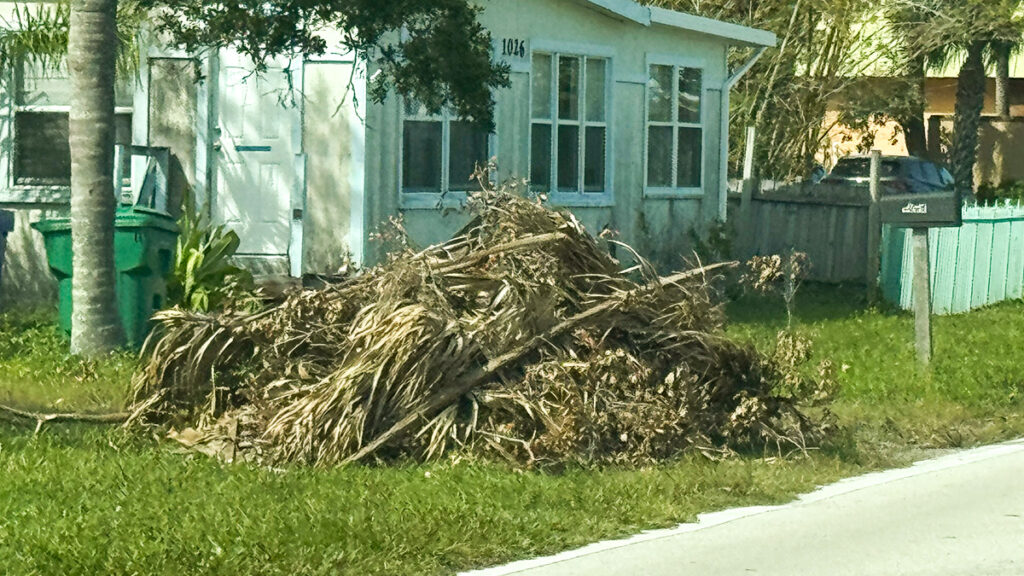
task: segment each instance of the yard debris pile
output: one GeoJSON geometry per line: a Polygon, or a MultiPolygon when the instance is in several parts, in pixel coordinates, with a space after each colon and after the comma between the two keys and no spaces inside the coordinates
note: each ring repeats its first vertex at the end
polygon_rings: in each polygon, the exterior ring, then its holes
{"type": "Polygon", "coordinates": [[[645,463],[669,457],[689,448],[715,452],[768,443],[804,447],[821,428],[801,407],[804,386],[794,386],[786,365],[723,336],[723,316],[712,300],[707,279],[730,265],[708,266],[661,278],[644,261],[627,271],[572,216],[502,189],[471,196],[472,220],[455,239],[419,252],[400,250],[381,265],[325,288],[293,292],[282,303],[257,313],[229,312],[211,315],[169,310],[158,315],[159,326],[143,351],[144,363],[134,381],[135,399],[128,425],[165,424],[191,445],[229,440],[228,452],[266,461],[333,465],[368,459],[434,459],[458,449],[499,456],[524,465],[571,461],[645,463]]]}

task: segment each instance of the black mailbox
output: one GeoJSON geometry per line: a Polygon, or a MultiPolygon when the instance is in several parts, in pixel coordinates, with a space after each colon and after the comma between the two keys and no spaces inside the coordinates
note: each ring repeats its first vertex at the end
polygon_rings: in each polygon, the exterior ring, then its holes
{"type": "Polygon", "coordinates": [[[883,192],[879,202],[881,222],[898,227],[958,227],[962,225],[962,197],[956,190],[941,190],[927,193],[905,193],[891,194],[883,192]]]}

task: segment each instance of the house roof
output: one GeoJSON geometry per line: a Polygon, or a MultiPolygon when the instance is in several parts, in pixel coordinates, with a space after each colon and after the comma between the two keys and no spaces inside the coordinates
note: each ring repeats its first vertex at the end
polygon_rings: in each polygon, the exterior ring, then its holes
{"type": "Polygon", "coordinates": [[[634,22],[647,27],[656,26],[664,26],[712,36],[730,41],[731,44],[744,46],[771,47],[776,45],[776,35],[771,32],[661,8],[644,6],[632,0],[575,0],[579,3],[621,20],[634,22]]]}

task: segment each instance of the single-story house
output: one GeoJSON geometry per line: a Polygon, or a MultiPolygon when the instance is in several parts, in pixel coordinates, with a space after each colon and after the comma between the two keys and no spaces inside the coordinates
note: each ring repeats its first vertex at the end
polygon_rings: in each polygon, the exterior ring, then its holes
{"type": "MultiPolygon", "coordinates": [[[[240,260],[258,272],[293,275],[332,273],[348,260],[367,263],[379,257],[371,238],[380,224],[400,215],[414,242],[425,244],[446,239],[468,219],[459,209],[472,185],[468,178],[475,164],[497,159],[497,180],[520,176],[554,205],[571,208],[594,233],[609,228],[644,254],[660,262],[677,262],[690,251],[691,232],[725,216],[730,87],[776,39],[772,33],[622,0],[483,0],[482,24],[494,35],[494,57],[510,65],[510,86],[496,94],[496,129],[488,134],[448,113],[430,114],[414,102],[393,95],[380,104],[367,100],[366,80],[375,67],[340,50],[325,56],[280,63],[257,77],[247,61],[228,49],[198,57],[144,42],[138,81],[118,93],[119,143],[170,149],[168,194],[157,192],[156,205],[176,205],[175,192],[188,182],[215,222],[231,226],[241,236],[240,260]]],[[[8,248],[8,280],[31,294],[47,289],[28,280],[43,261],[41,247],[27,223],[67,204],[70,169],[66,142],[68,101],[67,79],[24,63],[6,81],[0,101],[5,109],[0,126],[0,207],[18,211],[18,227],[8,248]]],[[[151,163],[146,157],[126,157],[122,163],[138,189],[151,163]]]]}

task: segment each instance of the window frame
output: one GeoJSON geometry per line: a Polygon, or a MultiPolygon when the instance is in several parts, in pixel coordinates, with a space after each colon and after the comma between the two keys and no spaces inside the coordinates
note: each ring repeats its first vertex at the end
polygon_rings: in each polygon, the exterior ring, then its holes
{"type": "Polygon", "coordinates": [[[617,52],[613,46],[555,41],[540,39],[531,39],[529,57],[527,123],[528,121],[526,168],[528,173],[532,171],[533,145],[533,127],[536,122],[552,126],[551,135],[548,189],[535,191],[546,196],[550,204],[565,207],[606,207],[614,205],[614,148],[615,116],[614,95],[615,78],[614,71],[617,52]],[[578,126],[579,131],[577,152],[580,165],[578,176],[579,191],[567,192],[558,190],[557,126],[561,124],[578,126]],[[558,119],[558,60],[559,56],[576,57],[580,59],[580,90],[578,96],[578,119],[574,121],[558,119]],[[605,131],[605,153],[604,190],[599,192],[586,192],[584,180],[586,127],[603,127],[605,131]],[[551,75],[551,117],[547,119],[535,119],[533,115],[534,106],[532,89],[534,78],[533,60],[536,54],[545,54],[552,58],[551,75]],[[604,121],[591,121],[586,119],[586,63],[588,58],[605,60],[604,112],[604,121]]]}
{"type": "Polygon", "coordinates": [[[648,198],[702,198],[706,195],[708,140],[708,100],[709,84],[708,79],[709,65],[704,59],[675,55],[647,54],[644,72],[643,163],[643,184],[644,196],[648,198]],[[650,130],[651,126],[673,127],[671,163],[673,186],[650,186],[648,180],[649,176],[650,130]],[[680,128],[700,128],[701,134],[700,183],[695,187],[677,187],[678,171],[678,136],[680,128]],[[652,122],[650,119],[651,66],[672,66],[672,103],[671,107],[672,119],[667,122],[662,121],[652,122]],[[679,74],[682,68],[697,69],[701,71],[700,106],[700,123],[678,122],[679,74]]]}
{"type": "MultiPolygon", "coordinates": [[[[406,110],[407,97],[402,96],[396,97],[398,108],[398,126],[397,141],[398,145],[397,166],[397,190],[400,209],[423,209],[456,208],[463,206],[467,200],[468,192],[463,190],[450,190],[450,181],[451,123],[462,119],[448,110],[443,110],[436,114],[421,114],[407,115],[406,110]],[[440,191],[405,191],[404,175],[405,125],[406,121],[439,121],[441,125],[441,164],[440,171],[441,181],[440,191]]],[[[497,126],[495,130],[487,135],[487,161],[494,157],[497,146],[497,126]]],[[[494,117],[498,119],[499,105],[495,102],[494,117]]],[[[493,172],[490,176],[491,182],[495,180],[493,172]]]]}
{"type": "MultiPolygon", "coordinates": [[[[19,104],[19,98],[23,89],[24,70],[21,62],[16,62],[6,73],[7,85],[12,88],[4,93],[3,112],[8,122],[3,135],[10,144],[3,151],[0,167],[5,173],[5,179],[0,194],[0,201],[8,203],[43,204],[66,204],[70,202],[71,185],[61,183],[31,182],[19,183],[16,172],[17,160],[17,114],[22,113],[51,114],[70,114],[72,104],[19,104]]],[[[130,106],[115,106],[115,115],[127,115],[135,122],[135,105],[130,106]]],[[[71,81],[65,77],[64,81],[71,81]]]]}

